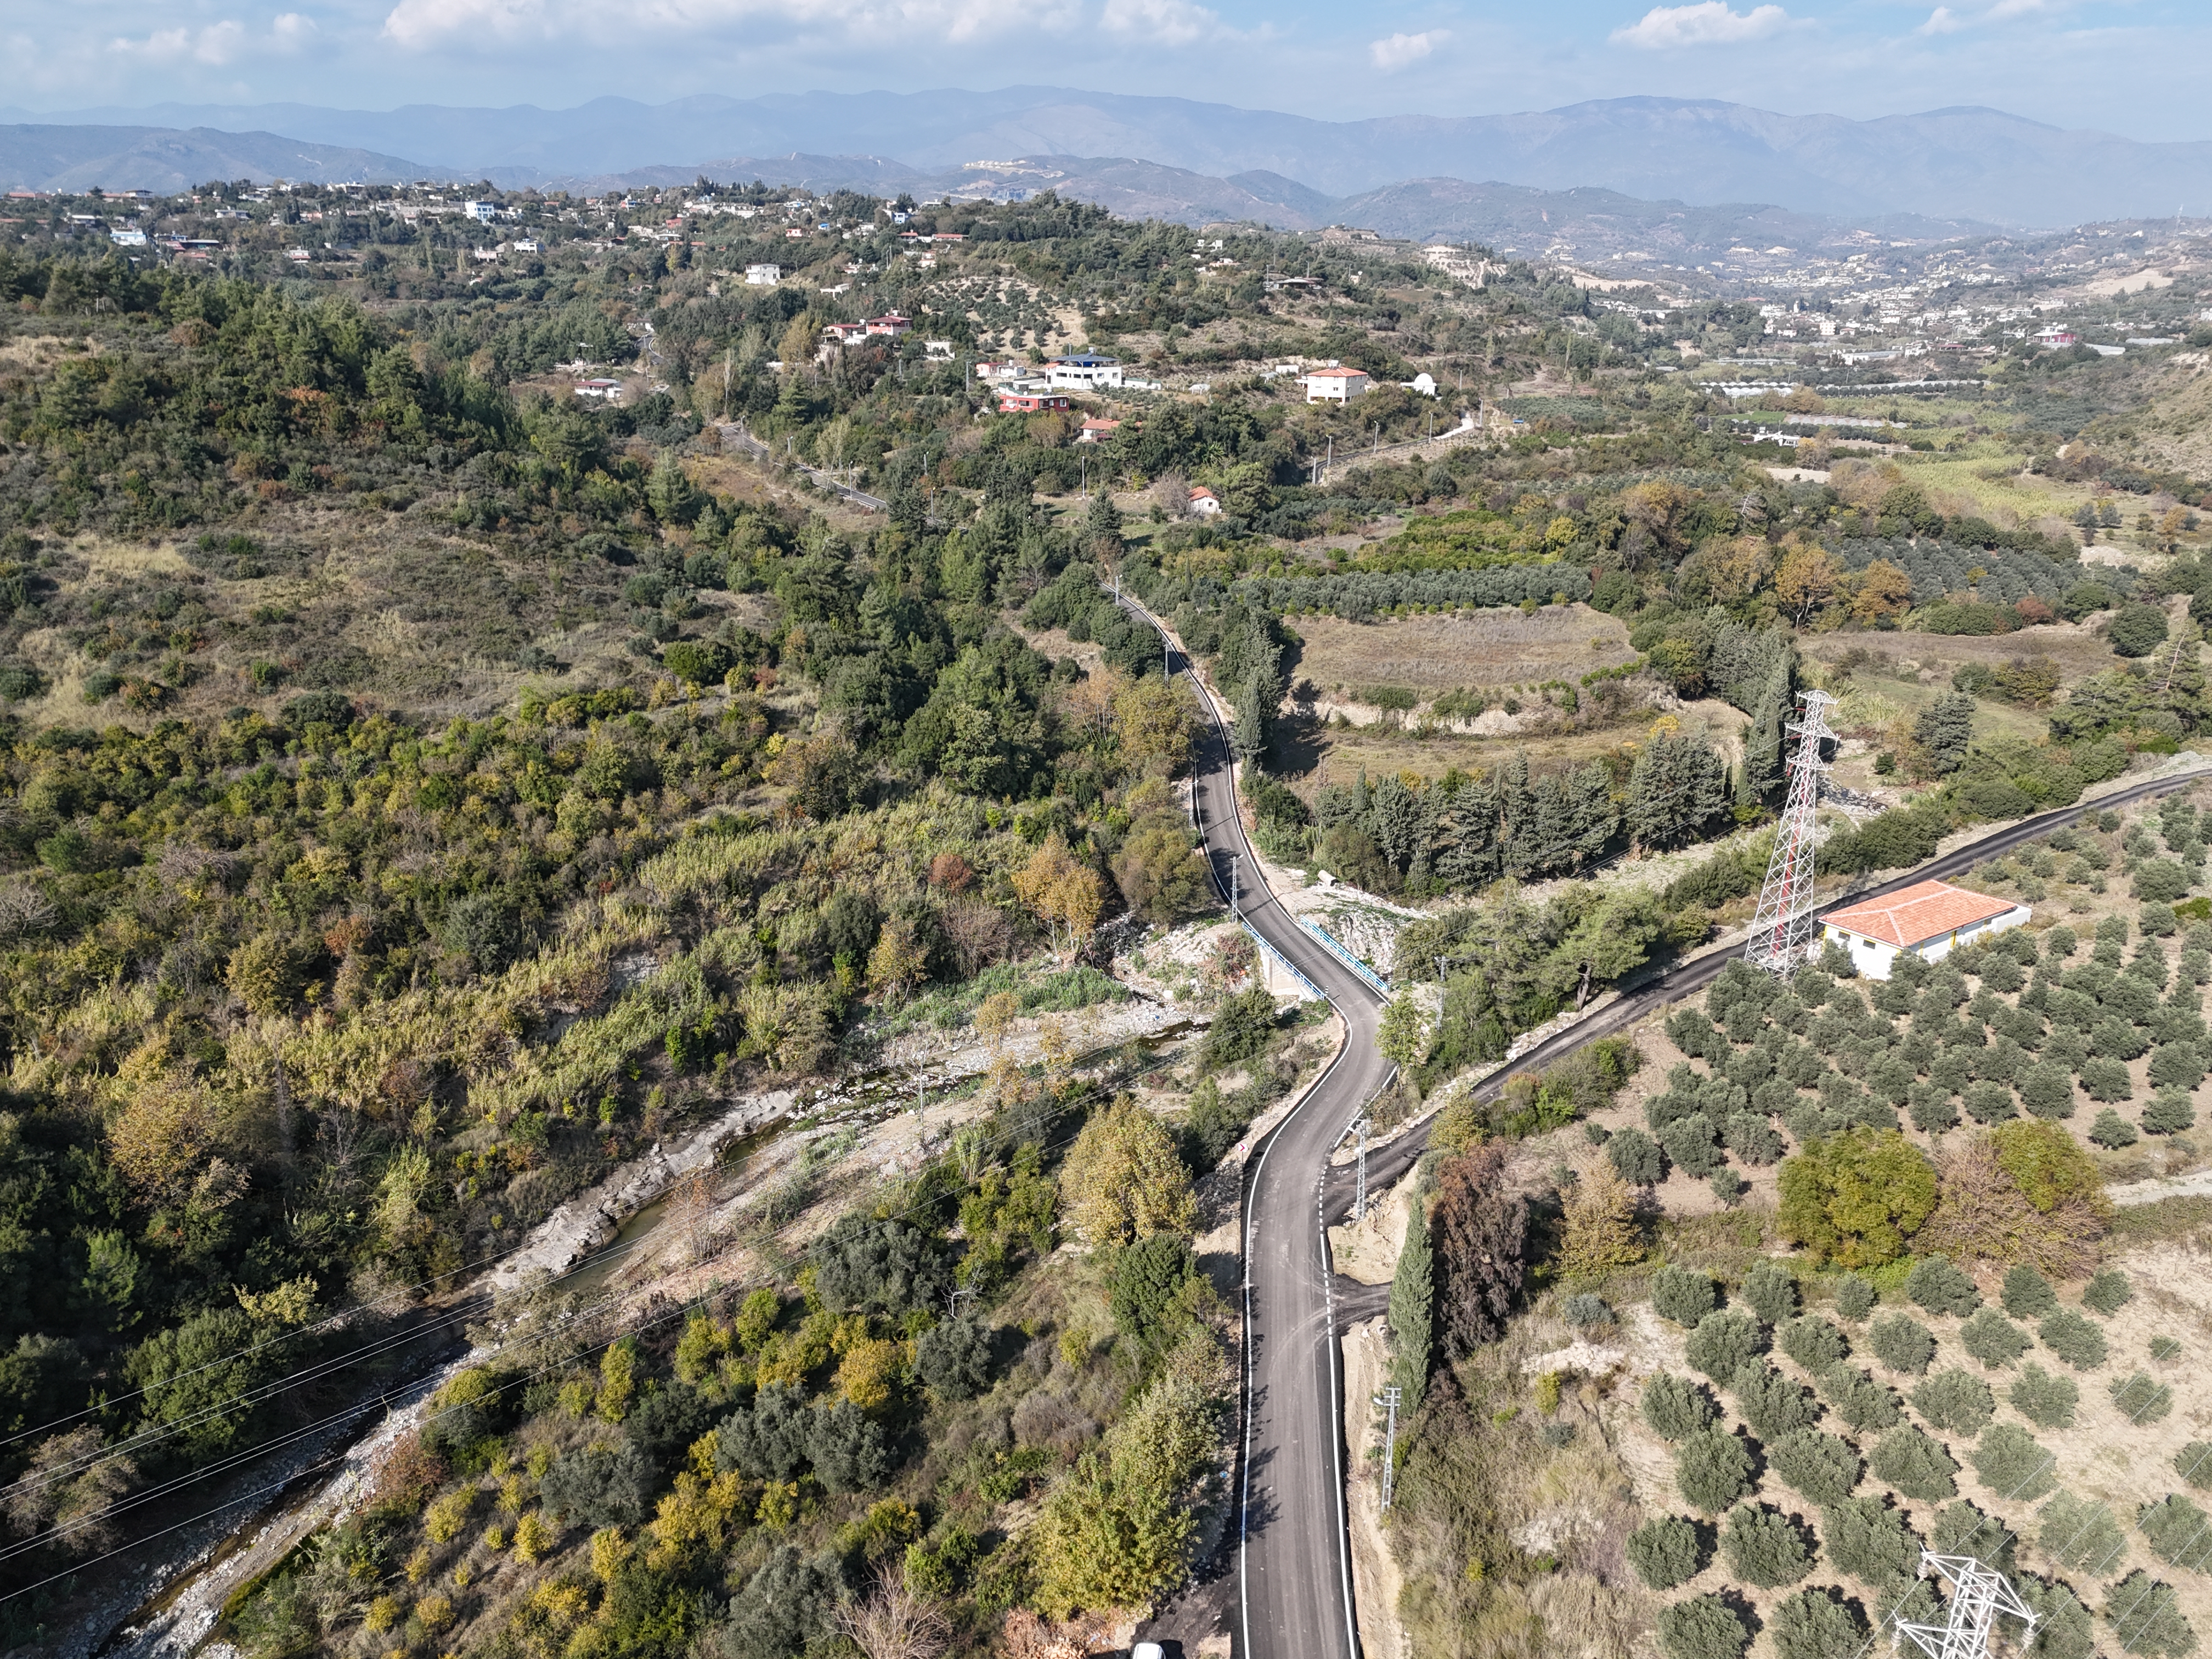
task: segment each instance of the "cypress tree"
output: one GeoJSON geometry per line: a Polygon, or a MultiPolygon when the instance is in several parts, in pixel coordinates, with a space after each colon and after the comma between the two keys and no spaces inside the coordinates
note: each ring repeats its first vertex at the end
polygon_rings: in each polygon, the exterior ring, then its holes
{"type": "Polygon", "coordinates": [[[1425,1206],[1425,1181],[1421,1182],[1413,1194],[1407,1233],[1392,1280],[1388,1322],[1393,1341],[1392,1382],[1402,1389],[1406,1412],[1417,1410],[1422,1401],[1432,1357],[1434,1282],[1433,1257],[1425,1206]]]}

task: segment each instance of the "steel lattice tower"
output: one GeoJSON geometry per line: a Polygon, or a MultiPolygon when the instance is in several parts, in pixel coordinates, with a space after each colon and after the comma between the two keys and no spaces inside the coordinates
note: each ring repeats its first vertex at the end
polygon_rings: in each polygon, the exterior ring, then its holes
{"type": "Polygon", "coordinates": [[[1805,960],[1815,926],[1814,909],[1815,811],[1820,778],[1827,769],[1821,757],[1821,742],[1837,736],[1825,723],[1824,710],[1838,701],[1823,691],[1812,690],[1802,694],[1802,719],[1785,725],[1785,732],[1798,737],[1795,755],[1784,763],[1789,780],[1787,798],[1745,953],[1747,963],[1777,975],[1787,975],[1805,960]]]}
{"type": "Polygon", "coordinates": [[[1919,1571],[1923,1579],[1935,1571],[1951,1581],[1953,1591],[1948,1618],[1942,1625],[1897,1621],[1898,1647],[1908,1639],[1930,1659],[1985,1659],[1996,1617],[2002,1613],[2024,1621],[2027,1628],[2021,1647],[2025,1652],[2039,1620],[2003,1574],[1984,1566],[1974,1557],[1939,1555],[1923,1549],[1919,1571]]]}

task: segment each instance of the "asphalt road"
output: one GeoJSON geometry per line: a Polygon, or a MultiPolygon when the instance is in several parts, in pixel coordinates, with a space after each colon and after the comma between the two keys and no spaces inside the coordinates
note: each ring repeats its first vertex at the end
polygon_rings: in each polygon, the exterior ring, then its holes
{"type": "MultiPolygon", "coordinates": [[[[1374,1047],[1382,1000],[1294,921],[1261,880],[1239,817],[1226,735],[1217,715],[1203,733],[1194,766],[1194,806],[1206,855],[1224,896],[1234,883],[1249,925],[1328,997],[1346,1022],[1348,1036],[1336,1062],[1291,1115],[1259,1145],[1247,1169],[1243,1249],[1244,1391],[1235,1537],[1236,1603],[1225,1611],[1237,1653],[1299,1659],[1352,1659],[1358,1654],[1344,1499],[1340,1364],[1322,1207],[1329,1154],[1361,1108],[1385,1083],[1393,1069],[1374,1047]]],[[[1170,653],[1175,672],[1189,669],[1179,648],[1170,653]]],[[[1132,611],[1158,626],[1142,607],[1125,599],[1132,611]]]]}
{"type": "MultiPolygon", "coordinates": [[[[1374,1048],[1382,999],[1302,929],[1261,880],[1238,815],[1225,730],[1201,690],[1211,720],[1194,763],[1194,807],[1206,855],[1224,895],[1234,879],[1246,921],[1328,998],[1347,1024],[1340,1057],[1290,1116],[1259,1146],[1247,1173],[1244,1214],[1244,1386],[1236,1540],[1235,1605],[1200,1595],[1227,1615],[1239,1659],[1356,1659],[1358,1650],[1346,1524],[1340,1324],[1375,1316],[1385,1298],[1374,1289],[1333,1280],[1325,1228],[1349,1212],[1349,1182],[1329,1175],[1329,1157],[1363,1106],[1388,1080],[1393,1069],[1374,1048]]],[[[1739,952],[1734,947],[1680,962],[1520,1058],[1512,1070],[1540,1068],[1592,1039],[1616,1032],[1709,985],[1739,952]]],[[[1992,833],[1853,898],[1888,894],[1922,880],[1950,877],[2094,811],[2172,792],[2212,774],[2207,767],[2135,785],[2082,805],[2045,813],[1992,833]]],[[[1394,1181],[1426,1149],[1427,1124],[1370,1155],[1370,1188],[1394,1181]]],[[[1170,1617],[1139,1632],[1149,1640],[1181,1635],[1170,1617]]],[[[1478,1098],[1495,1098],[1509,1074],[1504,1070],[1477,1089],[1478,1098]]],[[[1158,620],[1126,597],[1121,603],[1157,628],[1158,620]]],[[[1182,651],[1170,648],[1173,672],[1190,671],[1182,651]]]]}

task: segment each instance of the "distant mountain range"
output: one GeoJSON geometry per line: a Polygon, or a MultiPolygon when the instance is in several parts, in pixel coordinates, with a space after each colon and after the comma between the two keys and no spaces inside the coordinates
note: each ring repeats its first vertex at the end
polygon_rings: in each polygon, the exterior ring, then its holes
{"type": "MultiPolygon", "coordinates": [[[[1656,264],[1698,264],[1736,250],[1860,249],[1893,240],[1920,244],[1991,230],[1987,224],[1893,214],[1845,220],[1757,204],[1694,206],[1589,188],[1554,191],[1436,177],[1402,181],[1338,198],[1263,169],[1223,178],[1140,160],[1050,155],[931,170],[878,158],[792,154],[772,157],[739,156],[575,178],[533,174],[530,181],[589,193],[687,183],[703,173],[712,179],[934,198],[940,194],[1056,191],[1133,218],[1159,218],[1194,225],[1260,221],[1281,229],[1310,230],[1336,223],[1360,226],[1390,238],[1478,241],[1528,258],[1554,252],[1565,258],[1594,262],[1639,254],[1656,264]]],[[[421,179],[439,170],[365,150],[309,144],[270,135],[129,127],[0,127],[0,178],[42,188],[175,189],[211,179],[243,177],[384,182],[421,179]]],[[[1758,275],[1765,258],[1729,260],[1740,275],[1758,275]]]]}
{"type": "Polygon", "coordinates": [[[1254,197],[1352,198],[1411,179],[1489,180],[1544,191],[1597,187],[1647,201],[1772,203],[1793,213],[1847,216],[1893,214],[2045,227],[2212,208],[2212,143],[2143,143],[1969,106],[1861,121],[1834,116],[1787,116],[1722,101],[1633,98],[1589,102],[1546,112],[1459,118],[1401,116],[1340,123],[1184,100],[1013,87],[995,91],[779,94],[746,100],[706,94],[656,106],[608,97],[566,111],[414,106],[390,112],[344,111],[300,105],[159,106],[0,116],[37,124],[0,134],[0,174],[51,187],[106,167],[106,185],[160,187],[216,176],[482,178],[506,187],[731,166],[725,158],[834,158],[928,177],[976,161],[1052,156],[1123,156],[1219,182],[1274,175],[1254,197]]]}

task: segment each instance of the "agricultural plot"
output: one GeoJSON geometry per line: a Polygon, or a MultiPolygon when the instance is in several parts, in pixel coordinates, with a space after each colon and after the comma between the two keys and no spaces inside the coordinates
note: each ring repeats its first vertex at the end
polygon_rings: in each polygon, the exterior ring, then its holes
{"type": "Polygon", "coordinates": [[[1615,618],[1581,604],[1542,606],[1531,613],[1500,609],[1393,617],[1363,623],[1322,615],[1300,617],[1293,625],[1304,641],[1288,671],[1338,700],[1368,701],[1361,693],[1384,685],[1410,689],[1422,703],[1457,688],[1495,690],[1563,678],[1573,684],[1595,669],[1613,668],[1634,659],[1625,626],[1615,618]]]}

